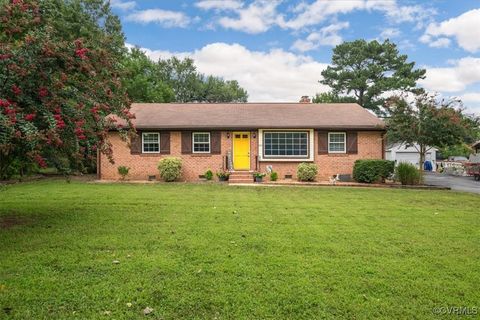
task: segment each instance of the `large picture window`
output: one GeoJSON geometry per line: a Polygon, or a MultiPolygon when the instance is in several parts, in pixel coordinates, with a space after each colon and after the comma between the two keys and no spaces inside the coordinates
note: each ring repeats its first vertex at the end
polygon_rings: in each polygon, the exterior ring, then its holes
{"type": "Polygon", "coordinates": [[[210,133],[208,132],[194,132],[192,136],[193,142],[193,153],[210,153],[210,133]]]}
{"type": "Polygon", "coordinates": [[[343,132],[330,132],[328,135],[328,152],[331,153],[346,153],[346,134],[343,132]]]}
{"type": "Polygon", "coordinates": [[[159,153],[160,151],[160,134],[158,133],[142,133],[142,152],[145,153],[159,153]]]}
{"type": "Polygon", "coordinates": [[[267,157],[277,158],[282,157],[286,158],[291,157],[308,157],[308,147],[309,143],[308,138],[308,132],[304,131],[296,131],[274,132],[268,132],[264,132],[263,142],[264,144],[264,156],[267,157]]]}

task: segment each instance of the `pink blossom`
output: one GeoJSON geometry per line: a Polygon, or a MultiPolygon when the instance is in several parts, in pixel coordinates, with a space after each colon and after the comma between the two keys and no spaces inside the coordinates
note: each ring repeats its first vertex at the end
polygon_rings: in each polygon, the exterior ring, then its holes
{"type": "Polygon", "coordinates": [[[0,107],[9,107],[11,104],[8,100],[0,99],[0,107]]]}
{"type": "Polygon", "coordinates": [[[39,155],[35,155],[35,157],[34,157],[36,162],[37,162],[39,166],[43,168],[47,167],[46,160],[45,162],[44,158],[39,155]]]}
{"type": "Polygon", "coordinates": [[[28,114],[24,116],[24,119],[27,121],[32,121],[36,116],[36,114],[34,113],[30,113],[32,114],[28,114]]]}
{"type": "Polygon", "coordinates": [[[22,91],[21,90],[18,86],[14,84],[12,87],[12,91],[16,96],[17,94],[17,96],[21,94],[22,91]]]}
{"type": "Polygon", "coordinates": [[[86,53],[87,55],[88,49],[86,48],[79,48],[81,49],[77,49],[76,48],[75,53],[79,58],[83,60],[87,58],[86,53]]]}
{"type": "Polygon", "coordinates": [[[66,127],[66,125],[64,121],[62,120],[58,120],[57,119],[56,124],[57,129],[62,129],[66,127]]]}
{"type": "Polygon", "coordinates": [[[41,98],[46,97],[49,93],[47,88],[43,87],[42,86],[39,90],[39,95],[41,98]]]}

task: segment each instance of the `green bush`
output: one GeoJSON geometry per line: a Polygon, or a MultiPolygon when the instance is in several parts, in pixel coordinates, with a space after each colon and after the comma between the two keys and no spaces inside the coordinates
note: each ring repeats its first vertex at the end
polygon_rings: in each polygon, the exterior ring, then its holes
{"type": "Polygon", "coordinates": [[[420,170],[415,166],[409,163],[406,163],[400,162],[396,168],[395,172],[395,176],[396,180],[400,181],[402,185],[417,185],[421,183],[422,181],[422,176],[420,170]]]}
{"type": "Polygon", "coordinates": [[[158,169],[160,173],[160,175],[164,181],[169,182],[177,180],[181,175],[181,168],[182,166],[181,159],[174,157],[168,157],[163,159],[159,161],[158,169]]]}
{"type": "Polygon", "coordinates": [[[205,179],[208,180],[212,180],[213,178],[213,172],[211,170],[207,170],[204,174],[205,179]]]}
{"type": "Polygon", "coordinates": [[[278,179],[278,173],[273,171],[270,173],[270,181],[277,181],[278,179]]]}
{"type": "Polygon", "coordinates": [[[357,160],[354,165],[353,172],[353,179],[358,182],[366,183],[370,183],[379,181],[383,181],[392,175],[394,171],[394,162],[387,160],[370,159],[366,160],[357,160]]]}
{"type": "Polygon", "coordinates": [[[122,178],[123,181],[127,175],[128,175],[130,168],[125,166],[119,166],[118,168],[118,172],[121,176],[122,178]]]}
{"type": "Polygon", "coordinates": [[[227,181],[229,179],[230,173],[227,171],[221,171],[216,173],[217,176],[220,181],[227,181]]]}
{"type": "Polygon", "coordinates": [[[297,176],[300,181],[314,181],[318,172],[317,167],[315,164],[311,163],[302,163],[298,165],[297,170],[297,176]]]}

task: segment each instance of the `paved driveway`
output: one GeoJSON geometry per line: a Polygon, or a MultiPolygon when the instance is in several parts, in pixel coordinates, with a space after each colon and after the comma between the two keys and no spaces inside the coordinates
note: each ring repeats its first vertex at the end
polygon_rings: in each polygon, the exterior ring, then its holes
{"type": "Polygon", "coordinates": [[[427,184],[440,186],[449,187],[453,190],[469,192],[476,193],[480,194],[480,181],[475,181],[473,177],[466,177],[454,176],[443,174],[426,172],[424,175],[424,182],[427,184]]]}

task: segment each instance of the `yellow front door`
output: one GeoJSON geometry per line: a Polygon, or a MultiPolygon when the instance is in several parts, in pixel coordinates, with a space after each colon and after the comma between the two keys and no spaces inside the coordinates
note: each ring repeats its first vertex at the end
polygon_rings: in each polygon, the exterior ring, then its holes
{"type": "Polygon", "coordinates": [[[233,166],[235,170],[250,170],[250,132],[233,132],[233,166]]]}

